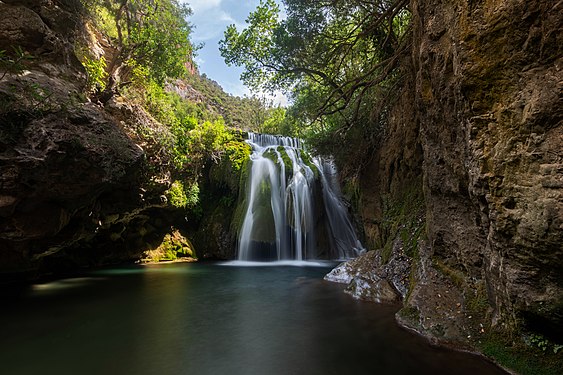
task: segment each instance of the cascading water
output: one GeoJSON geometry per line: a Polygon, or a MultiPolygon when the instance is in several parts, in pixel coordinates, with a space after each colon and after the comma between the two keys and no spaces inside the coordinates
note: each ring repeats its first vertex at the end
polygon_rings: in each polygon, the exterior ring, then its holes
{"type": "Polygon", "coordinates": [[[311,157],[302,147],[298,139],[286,137],[250,133],[248,142],[253,148],[250,171],[247,183],[246,210],[239,234],[238,251],[238,260],[245,261],[331,259],[346,259],[358,256],[362,248],[340,197],[340,193],[336,179],[336,169],[331,161],[311,157]]]}

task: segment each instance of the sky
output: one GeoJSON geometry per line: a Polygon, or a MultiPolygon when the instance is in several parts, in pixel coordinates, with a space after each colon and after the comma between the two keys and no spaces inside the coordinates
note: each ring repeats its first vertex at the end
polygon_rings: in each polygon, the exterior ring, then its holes
{"type": "MultiPolygon", "coordinates": [[[[250,91],[239,79],[242,69],[234,66],[228,67],[221,56],[218,47],[219,41],[223,38],[223,34],[229,24],[235,24],[239,30],[245,27],[245,21],[250,12],[254,11],[260,0],[181,0],[189,5],[194,14],[187,20],[195,27],[192,33],[192,41],[197,44],[204,44],[203,48],[198,51],[195,60],[199,68],[200,73],[205,73],[209,78],[218,82],[226,92],[237,96],[252,95],[250,91]]],[[[287,105],[287,98],[278,92],[275,97],[267,96],[276,104],[287,105]]],[[[281,5],[281,0],[275,1],[281,5]]],[[[260,96],[264,93],[254,93],[260,96]]]]}

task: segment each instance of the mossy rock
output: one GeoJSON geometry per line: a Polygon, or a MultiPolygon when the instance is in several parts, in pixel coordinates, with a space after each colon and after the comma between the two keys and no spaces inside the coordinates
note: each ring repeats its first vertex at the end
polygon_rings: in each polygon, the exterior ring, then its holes
{"type": "Polygon", "coordinates": [[[144,254],[145,256],[143,260],[145,262],[155,262],[176,260],[179,258],[190,258],[197,259],[195,250],[189,239],[182,235],[179,230],[173,229],[171,233],[165,235],[160,245],[155,249],[146,251],[144,254]]]}
{"type": "Polygon", "coordinates": [[[285,170],[286,176],[292,176],[293,174],[293,163],[286,150],[284,146],[278,146],[277,150],[280,154],[285,166],[285,170]]]}
{"type": "Polygon", "coordinates": [[[402,240],[402,247],[405,255],[414,258],[418,258],[418,250],[419,242],[426,238],[425,204],[421,181],[415,180],[399,194],[395,196],[387,195],[382,197],[383,207],[382,224],[381,222],[383,250],[382,255],[384,264],[390,259],[393,243],[397,239],[402,240]]]}
{"type": "Polygon", "coordinates": [[[299,152],[300,156],[303,161],[303,163],[311,169],[314,174],[316,180],[320,177],[320,172],[316,165],[313,162],[309,153],[304,150],[299,150],[299,152]]]}

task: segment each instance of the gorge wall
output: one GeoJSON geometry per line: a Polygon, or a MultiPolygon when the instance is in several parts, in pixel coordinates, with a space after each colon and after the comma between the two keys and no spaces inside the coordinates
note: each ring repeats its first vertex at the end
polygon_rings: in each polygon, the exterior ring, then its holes
{"type": "Polygon", "coordinates": [[[413,58],[417,75],[417,107],[420,117],[425,170],[424,174],[428,232],[433,258],[473,279],[484,279],[492,324],[512,324],[516,318],[557,337],[561,332],[562,322],[563,184],[563,103],[562,99],[563,61],[561,29],[563,25],[562,4],[549,1],[486,1],[482,2],[413,3],[414,16],[420,20],[415,26],[416,46],[413,58]]]}
{"type": "MultiPolygon", "coordinates": [[[[170,139],[170,129],[157,121],[139,105],[116,96],[103,105],[86,99],[87,73],[77,57],[78,46],[87,46],[101,57],[108,52],[104,42],[88,23],[78,0],[48,1],[7,0],[0,3],[0,50],[10,59],[3,59],[0,68],[0,281],[35,277],[53,272],[58,273],[107,264],[139,260],[147,250],[155,251],[166,238],[190,236],[196,231],[200,223],[197,219],[186,221],[187,210],[170,204],[170,190],[172,182],[183,177],[159,139],[170,139]]],[[[199,241],[202,256],[230,257],[234,251],[235,239],[230,237],[218,244],[199,241]]],[[[214,168],[227,170],[216,180],[235,179],[227,157],[214,168]]],[[[204,223],[209,212],[216,212],[217,199],[204,200],[204,223]]],[[[225,204],[235,206],[238,186],[220,192],[223,196],[235,195],[225,204]]],[[[212,233],[223,236],[231,230],[227,223],[212,233]]],[[[190,248],[182,249],[187,255],[194,255],[190,243],[184,239],[178,241],[190,248]]],[[[234,211],[227,206],[226,213],[234,211]]],[[[205,182],[201,189],[209,188],[205,182]]]]}
{"type": "MultiPolygon", "coordinates": [[[[369,247],[383,249],[339,271],[370,273],[387,280],[403,295],[404,307],[397,317],[403,324],[442,342],[472,347],[483,334],[492,330],[508,332],[521,326],[555,339],[563,337],[563,88],[563,3],[552,1],[412,1],[411,5],[413,28],[413,52],[403,65],[404,88],[399,100],[392,110],[388,132],[368,167],[363,170],[356,185],[360,192],[359,209],[369,247]]],[[[349,291],[360,298],[367,293],[351,283],[349,291]]]]}

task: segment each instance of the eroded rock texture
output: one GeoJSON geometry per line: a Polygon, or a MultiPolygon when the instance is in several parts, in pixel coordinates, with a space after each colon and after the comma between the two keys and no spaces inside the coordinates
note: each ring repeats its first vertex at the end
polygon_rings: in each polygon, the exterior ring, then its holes
{"type": "Polygon", "coordinates": [[[563,67],[562,4],[549,1],[518,1],[444,2],[413,2],[416,47],[413,56],[417,74],[418,109],[420,114],[424,162],[428,231],[433,259],[472,278],[485,280],[493,324],[513,324],[517,318],[546,332],[562,329],[563,234],[563,101],[562,97],[563,67]]]}
{"type": "Polygon", "coordinates": [[[32,277],[36,271],[41,273],[136,259],[153,243],[157,246],[174,219],[173,213],[161,211],[165,206],[161,196],[167,187],[166,173],[156,161],[148,143],[134,136],[139,125],[148,128],[159,126],[145,112],[117,103],[105,108],[85,100],[86,73],[74,53],[78,40],[86,44],[87,37],[79,7],[80,1],[5,1],[0,4],[0,49],[9,55],[13,63],[3,64],[0,77],[0,275],[10,279],[16,276],[32,277]],[[150,172],[147,161],[153,163],[150,172]]]}
{"type": "MultiPolygon", "coordinates": [[[[410,5],[413,19],[413,48],[410,62],[405,63],[404,93],[392,112],[389,131],[371,164],[360,178],[360,212],[369,248],[383,247],[383,265],[395,256],[406,256],[412,260],[404,310],[398,317],[403,323],[440,340],[461,343],[489,328],[509,330],[522,325],[552,338],[562,337],[563,317],[563,38],[563,3],[551,1],[413,1],[410,5]],[[406,251],[417,226],[408,224],[417,218],[405,213],[405,203],[416,199],[416,190],[423,192],[425,224],[424,235],[417,237],[416,251],[406,251]]],[[[383,266],[375,263],[376,273],[383,266]]]]}
{"type": "MultiPolygon", "coordinates": [[[[173,137],[168,126],[157,122],[141,105],[132,103],[117,94],[102,98],[97,94],[88,99],[86,72],[77,57],[87,48],[97,57],[110,56],[113,52],[103,37],[90,23],[80,0],[7,0],[0,2],[0,50],[11,58],[0,65],[0,279],[30,278],[47,273],[70,271],[85,267],[139,260],[147,250],[156,249],[173,234],[192,237],[201,224],[202,229],[196,239],[198,247],[195,255],[191,246],[189,254],[202,257],[231,258],[234,252],[235,237],[231,222],[238,195],[239,171],[234,171],[227,157],[208,163],[202,186],[202,216],[197,215],[171,203],[167,191],[175,180],[182,181],[201,173],[178,168],[173,162],[169,144],[173,137]]],[[[163,251],[154,253],[157,259],[163,251]]]]}

